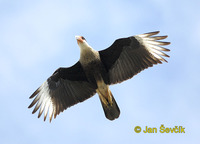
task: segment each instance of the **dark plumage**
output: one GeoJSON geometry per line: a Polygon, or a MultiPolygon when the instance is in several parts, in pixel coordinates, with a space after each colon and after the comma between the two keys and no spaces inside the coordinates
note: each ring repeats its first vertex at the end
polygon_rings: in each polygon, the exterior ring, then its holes
{"type": "Polygon", "coordinates": [[[97,92],[104,110],[105,114],[108,119],[113,120],[119,117],[120,111],[118,106],[109,88],[109,85],[119,83],[132,77],[141,71],[158,63],[167,62],[163,57],[170,57],[162,51],[168,51],[170,50],[160,46],[165,45],[171,44],[167,42],[156,41],[161,40],[167,38],[167,36],[152,36],[159,33],[158,30],[157,32],[153,32],[129,37],[125,38],[118,39],[108,48],[104,50],[98,52],[91,48],[86,41],[84,37],[78,36],[77,41],[81,51],[80,60],[76,64],[71,67],[67,68],[60,68],[55,71],[52,76],[47,79],[31,96],[30,98],[35,98],[28,108],[30,108],[36,105],[33,111],[34,114],[40,107],[38,116],[39,118],[44,111],[44,119],[45,121],[48,113],[51,121],[53,116],[55,117],[61,112],[73,105],[83,101],[91,97],[97,92]]]}

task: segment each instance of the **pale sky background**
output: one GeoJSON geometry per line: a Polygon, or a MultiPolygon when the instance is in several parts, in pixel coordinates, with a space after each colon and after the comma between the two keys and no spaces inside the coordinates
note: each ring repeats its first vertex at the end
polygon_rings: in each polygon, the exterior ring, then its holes
{"type": "Polygon", "coordinates": [[[51,0],[20,0],[16,1],[12,0],[0,0],[0,92],[0,144],[53,144],[57,143],[76,144],[112,144],[144,144],[149,143],[160,144],[179,143],[186,144],[190,143],[195,144],[199,143],[200,139],[199,135],[200,125],[200,81],[199,77],[200,71],[199,57],[200,49],[200,0],[194,0],[109,0],[94,1],[88,0],[83,1],[79,0],[72,1],[62,0],[53,1],[51,0]],[[79,48],[75,39],[75,35],[83,35],[94,49],[100,50],[108,47],[118,38],[154,31],[161,30],[160,35],[169,35],[166,41],[170,41],[171,45],[166,47],[172,50],[168,54],[171,56],[166,63],[149,68],[126,82],[116,85],[110,87],[121,110],[121,115],[116,121],[110,121],[105,118],[101,104],[97,95],[80,104],[73,106],[62,113],[50,123],[47,121],[43,123],[43,118],[38,119],[37,114],[31,115],[32,109],[27,108],[31,101],[28,97],[59,67],[69,67],[78,61],[79,57],[79,48]],[[167,127],[181,126],[185,127],[185,134],[165,134],[157,133],[153,134],[135,133],[133,128],[138,125],[143,128],[146,126],[159,128],[162,123],[167,127]]]}

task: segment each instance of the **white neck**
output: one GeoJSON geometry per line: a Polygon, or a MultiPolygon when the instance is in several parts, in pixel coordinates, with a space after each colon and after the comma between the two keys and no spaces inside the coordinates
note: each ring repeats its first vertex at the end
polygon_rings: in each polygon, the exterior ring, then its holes
{"type": "Polygon", "coordinates": [[[98,58],[99,58],[99,54],[97,50],[96,52],[85,40],[83,43],[79,43],[80,51],[80,61],[82,64],[86,64],[98,58]]]}

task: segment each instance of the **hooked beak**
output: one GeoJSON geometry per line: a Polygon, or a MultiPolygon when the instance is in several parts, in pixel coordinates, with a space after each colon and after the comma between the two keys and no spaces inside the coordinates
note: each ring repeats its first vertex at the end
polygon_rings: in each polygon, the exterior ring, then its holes
{"type": "Polygon", "coordinates": [[[82,40],[81,36],[75,36],[76,39],[78,44],[81,43],[83,43],[83,38],[82,40]]]}

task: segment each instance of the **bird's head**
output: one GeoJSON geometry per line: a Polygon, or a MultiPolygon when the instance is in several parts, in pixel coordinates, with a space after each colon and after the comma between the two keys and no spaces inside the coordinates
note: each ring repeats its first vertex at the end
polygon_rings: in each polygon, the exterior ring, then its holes
{"type": "Polygon", "coordinates": [[[83,36],[75,36],[75,37],[80,48],[83,47],[89,46],[86,40],[83,36]]]}

